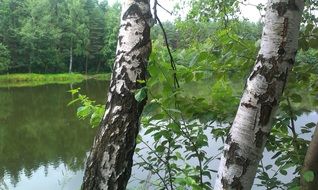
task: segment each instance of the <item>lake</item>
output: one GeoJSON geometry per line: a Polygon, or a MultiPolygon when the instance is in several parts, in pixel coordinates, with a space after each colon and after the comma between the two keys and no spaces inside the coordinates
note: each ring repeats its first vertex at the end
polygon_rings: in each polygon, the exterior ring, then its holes
{"type": "MultiPolygon", "coordinates": [[[[82,93],[97,101],[97,103],[103,104],[106,96],[106,91],[108,84],[106,81],[89,80],[82,83],[76,84],[54,84],[32,87],[4,88],[0,88],[0,190],[35,190],[39,189],[52,190],[74,190],[79,189],[82,181],[84,167],[84,163],[93,140],[96,130],[88,127],[88,121],[78,120],[76,116],[76,105],[66,106],[72,99],[72,95],[66,91],[80,87],[82,93]]],[[[315,111],[311,113],[302,115],[296,123],[298,125],[302,125],[307,122],[317,122],[318,115],[315,111]]],[[[134,167],[133,176],[129,185],[131,187],[139,186],[136,178],[144,178],[148,176],[148,173],[134,167]]],[[[218,161],[211,162],[211,169],[217,170],[218,161]]],[[[264,162],[270,162],[270,154],[265,154],[264,158],[264,162]]],[[[214,147],[212,152],[210,149],[210,153],[216,154],[218,149],[214,147]]],[[[209,143],[215,143],[214,139],[210,139],[209,143]]],[[[292,176],[285,176],[286,180],[292,176]]],[[[218,146],[223,145],[218,141],[218,146]]]]}

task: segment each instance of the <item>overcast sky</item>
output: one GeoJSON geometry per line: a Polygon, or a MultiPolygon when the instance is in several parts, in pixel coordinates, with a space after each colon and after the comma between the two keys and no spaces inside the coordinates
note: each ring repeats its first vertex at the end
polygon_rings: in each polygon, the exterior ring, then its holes
{"type": "MultiPolygon", "coordinates": [[[[247,6],[240,5],[241,10],[243,18],[248,18],[250,21],[255,22],[259,21],[259,20],[261,17],[259,12],[256,8],[256,7],[251,5],[254,5],[256,5],[260,3],[266,4],[267,0],[245,0],[244,3],[245,4],[252,4],[247,6]]],[[[172,11],[177,2],[180,2],[177,0],[158,0],[159,4],[160,4],[166,8],[167,10],[172,11]]],[[[158,8],[158,14],[159,18],[163,21],[171,21],[176,17],[172,16],[165,11],[159,7],[158,8]]],[[[109,3],[112,4],[118,0],[108,0],[109,3]]]]}

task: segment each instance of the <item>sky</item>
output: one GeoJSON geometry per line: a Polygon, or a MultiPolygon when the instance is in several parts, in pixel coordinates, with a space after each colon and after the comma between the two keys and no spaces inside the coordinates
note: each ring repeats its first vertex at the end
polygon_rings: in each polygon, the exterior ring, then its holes
{"type": "MultiPolygon", "coordinates": [[[[246,6],[242,5],[240,5],[241,12],[243,17],[248,19],[253,22],[258,22],[261,17],[260,13],[259,12],[255,6],[259,4],[260,3],[266,4],[267,0],[246,0],[244,1],[242,0],[240,1],[245,3],[243,4],[247,4],[246,6]]],[[[158,7],[157,10],[158,17],[162,20],[160,21],[173,21],[175,17],[171,15],[162,9],[163,8],[158,7]]],[[[158,0],[158,3],[162,5],[166,9],[171,12],[176,4],[176,3],[180,2],[177,0],[158,0]]],[[[110,5],[117,1],[118,0],[108,0],[108,1],[110,5]]]]}

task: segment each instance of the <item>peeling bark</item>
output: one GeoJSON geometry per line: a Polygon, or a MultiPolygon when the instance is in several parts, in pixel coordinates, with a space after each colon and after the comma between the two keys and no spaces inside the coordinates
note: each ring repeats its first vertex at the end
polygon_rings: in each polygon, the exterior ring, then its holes
{"type": "Polygon", "coordinates": [[[259,161],[261,160],[266,141],[272,128],[271,124],[272,118],[277,108],[281,96],[285,87],[288,74],[292,67],[294,62],[298,44],[298,39],[301,16],[304,4],[304,0],[268,0],[265,24],[263,31],[261,46],[254,68],[247,81],[243,96],[229,134],[226,140],[215,185],[215,190],[225,189],[248,190],[252,188],[259,161]]]}
{"type": "Polygon", "coordinates": [[[317,124],[311,141],[306,154],[304,164],[302,171],[302,173],[306,172],[307,171],[313,171],[314,173],[314,180],[311,182],[306,182],[302,176],[301,179],[301,189],[304,190],[316,190],[318,186],[318,124],[317,124]]]}
{"type": "Polygon", "coordinates": [[[150,9],[149,0],[126,0],[122,2],[122,9],[121,22],[118,40],[115,63],[109,88],[105,114],[101,122],[99,131],[94,140],[94,143],[87,161],[82,189],[89,190],[121,190],[125,189],[131,174],[132,160],[139,128],[139,119],[146,101],[137,102],[134,97],[134,91],[145,86],[137,81],[146,79],[146,74],[147,62],[151,51],[150,30],[149,20],[152,20],[150,9]]]}

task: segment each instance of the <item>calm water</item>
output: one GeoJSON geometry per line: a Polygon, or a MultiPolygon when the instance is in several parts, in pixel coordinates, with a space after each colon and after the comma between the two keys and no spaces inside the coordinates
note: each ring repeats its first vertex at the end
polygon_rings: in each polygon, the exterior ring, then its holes
{"type": "Polygon", "coordinates": [[[0,189],[30,190],[43,189],[50,190],[67,189],[72,190],[79,189],[82,178],[83,164],[92,142],[95,131],[87,126],[87,122],[79,121],[75,115],[76,106],[66,106],[72,100],[72,96],[67,91],[73,88],[80,87],[85,94],[101,103],[102,103],[106,94],[105,90],[107,85],[106,81],[88,81],[81,84],[69,85],[50,85],[34,87],[6,88],[0,88],[0,189]]]}
{"type": "MultiPolygon", "coordinates": [[[[72,100],[72,96],[67,91],[73,88],[82,88],[81,93],[86,95],[100,103],[104,103],[108,82],[91,80],[79,84],[69,85],[71,84],[61,85],[54,84],[35,87],[5,88],[0,88],[0,190],[36,190],[40,189],[51,190],[76,190],[80,188],[83,175],[84,163],[88,152],[92,143],[96,130],[91,128],[87,125],[88,121],[81,121],[76,118],[76,106],[66,106],[72,100]]],[[[133,174],[129,187],[134,187],[138,186],[138,179],[144,179],[148,177],[148,173],[134,167],[133,174]]],[[[295,123],[299,126],[309,122],[317,122],[318,115],[315,111],[304,115],[295,123]]],[[[209,139],[209,145],[213,144],[213,150],[206,150],[210,154],[214,155],[218,153],[216,146],[222,146],[221,142],[215,143],[214,139],[209,139]]],[[[264,162],[267,163],[273,162],[270,159],[271,154],[264,154],[264,162]]],[[[210,168],[216,170],[218,165],[218,160],[214,160],[211,164],[210,168]]],[[[293,176],[285,176],[287,182],[293,176]]]]}

